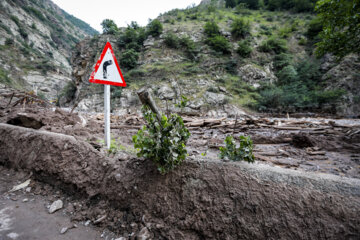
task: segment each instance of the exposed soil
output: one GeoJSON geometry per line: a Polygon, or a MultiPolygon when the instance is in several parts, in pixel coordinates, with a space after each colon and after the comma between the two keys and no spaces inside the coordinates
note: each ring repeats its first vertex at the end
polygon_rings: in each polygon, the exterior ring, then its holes
{"type": "Polygon", "coordinates": [[[159,175],[151,161],[137,158],[130,139],[143,123],[142,117],[136,115],[112,116],[112,133],[118,144],[118,152],[110,155],[104,150],[100,141],[103,137],[103,114],[71,114],[59,109],[54,109],[35,103],[9,107],[9,98],[0,98],[0,122],[18,125],[28,128],[17,127],[0,123],[0,164],[16,169],[24,169],[33,173],[33,178],[54,186],[65,194],[72,197],[74,202],[71,217],[73,221],[90,221],[100,227],[105,227],[129,239],[144,237],[156,239],[357,239],[360,235],[360,180],[359,145],[360,141],[359,120],[297,119],[276,119],[256,118],[244,116],[238,119],[216,119],[184,118],[192,134],[188,144],[189,157],[182,166],[166,176],[159,175]],[[255,155],[258,161],[267,164],[228,163],[217,160],[218,147],[222,145],[226,134],[241,135],[250,135],[255,144],[255,155]],[[38,131],[31,125],[32,119],[42,125],[38,131]],[[17,120],[20,116],[26,116],[26,125],[17,120]],[[277,165],[283,168],[275,168],[268,165],[277,165]],[[330,173],[334,175],[323,174],[317,172],[330,173]],[[336,175],[351,177],[342,178],[336,175]]]}
{"type": "Polygon", "coordinates": [[[45,239],[68,240],[75,239],[79,240],[100,239],[113,239],[116,235],[108,231],[103,230],[85,222],[71,221],[71,216],[73,212],[72,206],[77,203],[73,197],[69,196],[49,185],[35,180],[29,172],[17,171],[0,166],[0,240],[9,240],[13,239],[20,240],[40,240],[45,239]],[[52,202],[60,198],[66,206],[53,214],[49,214],[48,209],[52,202]],[[30,184],[25,188],[12,192],[11,189],[21,183],[31,178],[30,184]]]}

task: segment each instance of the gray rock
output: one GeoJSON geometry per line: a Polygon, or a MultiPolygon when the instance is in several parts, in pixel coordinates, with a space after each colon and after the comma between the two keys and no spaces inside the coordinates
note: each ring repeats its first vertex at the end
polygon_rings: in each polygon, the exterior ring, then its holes
{"type": "Polygon", "coordinates": [[[169,87],[167,86],[162,86],[158,91],[158,97],[162,100],[166,100],[164,99],[170,100],[174,99],[175,95],[174,91],[169,87]]]}
{"type": "Polygon", "coordinates": [[[205,92],[204,97],[205,101],[209,104],[214,105],[220,105],[225,103],[226,101],[225,95],[223,94],[210,92],[206,91],[208,92],[205,92]]]}
{"type": "Polygon", "coordinates": [[[60,230],[60,234],[64,234],[68,231],[68,227],[64,227],[60,230]]]}
{"type": "MultiPolygon", "coordinates": [[[[359,55],[351,54],[342,59],[340,63],[332,68],[327,72],[323,75],[322,79],[327,82],[328,86],[326,90],[337,90],[341,89],[345,90],[345,94],[341,98],[341,100],[337,102],[336,107],[336,113],[349,117],[358,117],[360,114],[360,75],[360,59],[359,55]]],[[[333,106],[327,106],[330,108],[333,106]]]]}
{"type": "Polygon", "coordinates": [[[155,41],[154,37],[150,35],[144,42],[143,44],[145,48],[149,48],[153,46],[154,46],[155,42],[155,41]]]}
{"type": "Polygon", "coordinates": [[[63,204],[62,200],[58,200],[54,201],[51,205],[49,209],[49,213],[51,214],[62,208],[63,208],[63,204]]]}
{"type": "Polygon", "coordinates": [[[145,228],[142,228],[140,232],[137,235],[136,239],[139,240],[146,240],[150,238],[151,236],[151,235],[147,227],[143,227],[145,228]]]}
{"type": "Polygon", "coordinates": [[[238,69],[238,76],[240,76],[242,80],[254,86],[259,86],[259,82],[262,82],[266,80],[271,81],[275,80],[276,78],[272,72],[271,71],[269,66],[263,67],[258,66],[254,64],[248,64],[243,66],[238,69]]]}

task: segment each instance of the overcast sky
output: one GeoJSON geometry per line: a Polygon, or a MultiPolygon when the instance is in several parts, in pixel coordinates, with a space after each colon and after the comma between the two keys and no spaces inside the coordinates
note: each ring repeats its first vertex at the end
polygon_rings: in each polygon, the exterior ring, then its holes
{"type": "Polygon", "coordinates": [[[156,18],[159,14],[176,8],[183,9],[194,3],[198,5],[201,0],[51,0],[61,8],[67,12],[84,21],[91,25],[92,27],[102,33],[102,31],[100,23],[106,18],[114,20],[119,27],[124,27],[131,23],[131,21],[136,21],[143,26],[147,25],[149,17],[151,19],[156,18]]]}

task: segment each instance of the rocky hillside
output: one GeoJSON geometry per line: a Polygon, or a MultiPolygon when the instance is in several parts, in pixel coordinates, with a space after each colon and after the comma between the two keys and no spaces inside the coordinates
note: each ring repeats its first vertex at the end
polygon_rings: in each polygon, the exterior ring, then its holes
{"type": "Polygon", "coordinates": [[[0,7],[0,82],[13,87],[30,91],[35,91],[37,94],[50,100],[56,100],[67,82],[71,81],[71,76],[72,68],[70,64],[71,50],[78,42],[88,36],[98,33],[84,22],[67,13],[61,9],[50,0],[1,0],[0,7]]]}
{"type": "Polygon", "coordinates": [[[73,97],[82,95],[79,109],[102,111],[102,86],[88,85],[88,77],[108,37],[112,43],[129,87],[124,89],[114,88],[113,111],[127,111],[138,104],[134,91],[145,84],[151,88],[160,106],[175,111],[180,111],[175,105],[180,101],[181,95],[185,95],[189,101],[184,111],[194,114],[205,114],[211,116],[232,116],[242,113],[242,109],[277,113],[314,112],[337,114],[345,116],[357,116],[359,112],[359,57],[355,55],[346,57],[340,61],[329,55],[317,59],[313,53],[321,28],[312,10],[314,1],[309,1],[309,7],[304,10],[296,5],[291,9],[273,10],[269,5],[253,7],[243,4],[225,8],[225,1],[204,1],[198,6],[192,6],[182,10],[176,9],[163,14],[143,28],[134,23],[123,29],[112,29],[111,34],[83,41],[78,45],[73,57],[74,77],[77,88],[76,94],[70,94],[70,98],[62,99],[61,103],[77,101],[73,97]]]}

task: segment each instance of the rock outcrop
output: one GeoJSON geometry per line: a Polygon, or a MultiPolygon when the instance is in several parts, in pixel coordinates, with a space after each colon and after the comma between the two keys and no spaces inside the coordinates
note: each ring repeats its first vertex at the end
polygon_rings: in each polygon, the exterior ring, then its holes
{"type": "Polygon", "coordinates": [[[0,3],[0,45],[1,49],[0,56],[0,69],[3,74],[7,76],[9,80],[6,84],[16,88],[31,91],[31,90],[49,100],[56,100],[61,93],[66,84],[71,81],[71,74],[72,68],[69,61],[71,54],[71,50],[75,43],[89,35],[95,34],[96,30],[92,29],[89,25],[70,15],[61,9],[50,0],[31,1],[29,0],[2,0],[0,3]]]}
{"type": "Polygon", "coordinates": [[[324,74],[323,79],[328,85],[327,90],[335,90],[344,89],[345,93],[337,105],[336,110],[338,114],[348,117],[360,117],[360,59],[359,55],[352,54],[343,58],[338,64],[331,68],[324,74]]]}

